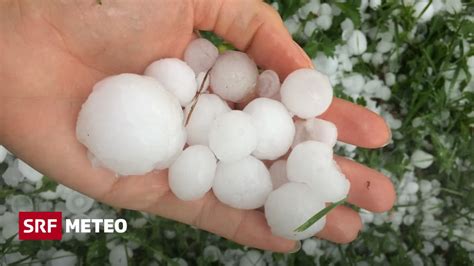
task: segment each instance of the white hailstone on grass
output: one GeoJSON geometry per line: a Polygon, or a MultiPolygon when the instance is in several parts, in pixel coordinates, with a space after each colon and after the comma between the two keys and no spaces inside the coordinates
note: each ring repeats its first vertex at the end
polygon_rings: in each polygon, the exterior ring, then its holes
{"type": "Polygon", "coordinates": [[[306,255],[313,256],[314,256],[317,254],[317,250],[319,250],[320,244],[320,243],[318,240],[311,238],[303,241],[302,248],[306,255]]]}
{"type": "Polygon", "coordinates": [[[176,97],[163,88],[162,84],[151,78],[133,74],[122,74],[106,78],[96,84],[93,91],[83,105],[78,118],[76,132],[79,141],[84,144],[102,165],[121,175],[137,175],[144,174],[152,170],[161,163],[166,162],[182,149],[184,142],[177,145],[176,141],[183,130],[183,112],[176,97]]]}
{"type": "Polygon", "coordinates": [[[300,26],[300,22],[295,19],[294,17],[287,18],[284,22],[285,27],[288,29],[289,33],[293,35],[294,34],[298,32],[300,26]]]}
{"type": "Polygon", "coordinates": [[[280,87],[280,81],[278,75],[275,71],[271,70],[265,70],[258,76],[257,85],[257,94],[261,97],[271,98],[279,93],[280,87]]]}
{"type": "Polygon", "coordinates": [[[175,58],[164,58],[166,59],[161,59],[154,62],[147,67],[144,74],[154,78],[160,82],[163,87],[171,93],[178,99],[181,106],[185,106],[191,102],[197,91],[196,77],[194,71],[182,60],[175,58]]]}
{"type": "Polygon", "coordinates": [[[256,250],[250,250],[246,252],[245,255],[241,257],[239,264],[239,266],[264,266],[266,265],[263,254],[256,250]]]}
{"type": "Polygon", "coordinates": [[[227,162],[239,160],[251,154],[257,148],[257,131],[251,116],[243,111],[234,110],[220,115],[212,122],[209,132],[209,146],[219,160],[227,162]]]}
{"type": "Polygon", "coordinates": [[[317,116],[323,113],[328,108],[332,101],[333,93],[332,87],[327,76],[313,69],[299,69],[288,75],[288,76],[284,81],[280,89],[282,103],[293,113],[299,117],[304,119],[317,116]]]}
{"type": "Polygon", "coordinates": [[[51,257],[47,264],[47,265],[52,266],[75,266],[77,263],[77,257],[76,255],[69,251],[61,250],[57,250],[51,257]]]}
{"type": "Polygon", "coordinates": [[[384,77],[385,77],[385,81],[386,85],[390,87],[391,86],[393,86],[396,82],[396,78],[395,74],[394,74],[390,72],[386,73],[384,77]]]}
{"type": "Polygon", "coordinates": [[[188,263],[182,258],[174,258],[170,259],[172,260],[174,264],[172,265],[183,266],[188,266],[188,263]]]}
{"type": "MultiPolygon", "coordinates": [[[[204,72],[200,72],[198,75],[197,73],[196,80],[198,92],[200,89],[200,93],[204,93],[207,92],[210,85],[210,81],[209,74],[207,78],[206,77],[206,73],[204,72]],[[206,78],[205,82],[204,82],[205,77],[206,78]],[[205,83],[203,84],[202,84],[203,82],[205,83]],[[202,91],[201,89],[202,86],[202,91]]],[[[191,103],[192,105],[192,102],[191,103]]]]}
{"type": "Polygon", "coordinates": [[[420,22],[426,22],[430,20],[433,16],[435,11],[433,5],[427,0],[423,0],[418,2],[413,6],[414,10],[415,10],[414,15],[415,18],[419,18],[420,22]]]}
{"type": "MultiPolygon", "coordinates": [[[[5,239],[11,238],[12,237],[18,233],[18,227],[17,223],[9,223],[3,225],[1,236],[5,239]]],[[[15,240],[18,240],[18,234],[15,238],[15,240]]]]}
{"type": "Polygon", "coordinates": [[[377,52],[375,53],[374,53],[371,59],[371,63],[375,66],[377,66],[381,65],[384,61],[383,56],[381,53],[377,52]]]}
{"type": "Polygon", "coordinates": [[[269,171],[271,178],[273,189],[277,189],[278,188],[289,181],[287,177],[286,160],[279,160],[277,161],[276,161],[270,166],[269,171]]]}
{"type": "Polygon", "coordinates": [[[349,52],[354,55],[360,55],[364,53],[367,49],[367,40],[364,34],[359,30],[354,30],[351,35],[347,41],[348,49],[349,47],[349,52]]]}
{"type": "Polygon", "coordinates": [[[8,153],[8,152],[5,147],[4,148],[1,144],[0,147],[0,163],[2,163],[5,159],[8,153]]]}
{"type": "Polygon", "coordinates": [[[0,227],[3,227],[9,224],[14,224],[16,225],[18,219],[18,215],[13,213],[14,212],[5,212],[4,214],[0,215],[0,227]]]}
{"type": "MultiPolygon", "coordinates": [[[[311,37],[314,32],[318,26],[318,22],[313,20],[312,20],[305,22],[304,31],[303,29],[304,34],[308,37],[311,37]]],[[[321,28],[323,28],[322,26],[321,28]]]]}
{"type": "Polygon", "coordinates": [[[61,199],[66,200],[70,194],[76,192],[70,188],[65,186],[61,184],[58,184],[56,187],[55,192],[61,199]]]}
{"type": "Polygon", "coordinates": [[[109,254],[109,263],[113,266],[124,266],[128,265],[128,259],[132,257],[133,257],[133,252],[130,248],[125,246],[124,244],[119,244],[121,245],[117,245],[112,248],[109,254]]]}
{"type": "Polygon", "coordinates": [[[212,189],[217,198],[222,202],[232,207],[240,209],[253,209],[262,207],[268,195],[272,190],[272,184],[270,175],[264,164],[259,160],[252,156],[248,156],[238,161],[227,163],[222,161],[218,163],[214,183],[212,189]]]}
{"type": "Polygon", "coordinates": [[[43,176],[43,174],[42,174],[27,164],[23,161],[19,159],[17,159],[18,163],[18,168],[25,178],[32,182],[37,182],[41,180],[43,176]]]}
{"type": "Polygon", "coordinates": [[[304,5],[299,9],[298,10],[298,16],[303,19],[306,19],[307,17],[310,13],[315,14],[317,14],[319,10],[320,6],[320,4],[319,0],[310,0],[309,2],[304,5]]]}
{"type": "Polygon", "coordinates": [[[258,143],[252,154],[259,159],[263,159],[274,160],[283,155],[287,152],[291,145],[295,134],[295,127],[292,118],[283,104],[275,100],[266,98],[257,98],[250,102],[243,110],[243,111],[251,116],[255,125],[258,143]]]}
{"type": "Polygon", "coordinates": [[[209,245],[205,247],[203,251],[203,257],[207,260],[211,262],[214,262],[219,261],[219,260],[222,256],[222,254],[220,250],[217,246],[211,245],[209,245]]]}
{"type": "Polygon", "coordinates": [[[354,25],[351,19],[347,18],[340,24],[342,31],[348,31],[352,32],[354,29],[354,25]]]}
{"type": "Polygon", "coordinates": [[[322,15],[318,17],[317,17],[315,21],[317,26],[323,30],[327,30],[331,27],[332,23],[332,16],[326,15],[322,15]]]}
{"type": "Polygon", "coordinates": [[[169,185],[175,196],[182,200],[187,200],[187,201],[200,199],[211,189],[214,179],[216,167],[216,159],[213,153],[207,146],[199,145],[193,145],[186,148],[170,167],[169,170],[169,185]]]}
{"type": "Polygon", "coordinates": [[[17,164],[15,161],[13,164],[9,166],[3,174],[2,177],[6,185],[13,187],[17,187],[19,183],[23,181],[24,179],[24,177],[18,169],[17,164]]]}
{"type": "Polygon", "coordinates": [[[370,0],[369,3],[370,8],[374,10],[378,9],[379,8],[381,4],[381,0],[370,0]]]}
{"type": "Polygon", "coordinates": [[[330,5],[326,3],[322,3],[319,10],[319,14],[322,15],[331,16],[332,14],[332,9],[330,5]]]}
{"type": "Polygon", "coordinates": [[[219,54],[217,47],[211,42],[206,39],[202,38],[198,38],[190,42],[187,47],[184,54],[184,60],[191,68],[197,74],[203,72],[207,72],[214,64],[219,54]]]}
{"type": "MultiPolygon", "coordinates": [[[[212,123],[218,115],[232,111],[227,104],[218,96],[214,94],[201,94],[198,99],[198,100],[190,117],[186,126],[187,138],[187,143],[191,145],[201,144],[202,145],[209,145],[209,131],[212,123]]],[[[189,104],[185,109],[185,119],[187,119],[193,104],[189,104]]]]}
{"type": "Polygon", "coordinates": [[[313,65],[314,64],[316,69],[321,72],[327,75],[331,75],[337,72],[338,66],[339,63],[337,58],[335,57],[329,57],[324,54],[324,53],[320,52],[319,51],[313,61],[313,65]]]}
{"type": "Polygon", "coordinates": [[[31,212],[34,209],[33,202],[30,197],[29,197],[25,195],[14,195],[10,200],[11,208],[12,212],[17,213],[21,211],[31,212]]]}
{"type": "Polygon", "coordinates": [[[446,11],[451,14],[461,13],[463,7],[462,5],[462,1],[460,0],[447,0],[446,3],[446,11]]]}
{"type": "Polygon", "coordinates": [[[364,77],[360,74],[352,74],[354,75],[347,76],[342,79],[341,82],[346,92],[350,94],[359,94],[362,90],[365,83],[364,77]]]}
{"type": "Polygon", "coordinates": [[[307,135],[307,140],[313,140],[321,142],[326,144],[330,146],[330,147],[334,147],[337,141],[337,137],[338,135],[336,126],[331,122],[322,119],[314,118],[309,118],[304,123],[305,131],[307,135]]]}
{"type": "Polygon", "coordinates": [[[66,207],[71,213],[78,214],[83,214],[90,210],[94,202],[95,201],[91,198],[86,196],[78,192],[74,191],[75,192],[71,193],[67,196],[66,203],[66,207]]]}
{"type": "Polygon", "coordinates": [[[326,218],[324,217],[304,231],[302,232],[295,232],[295,229],[299,227],[315,214],[324,209],[325,205],[323,201],[317,195],[307,184],[290,182],[283,185],[279,188],[270,193],[265,203],[265,215],[267,222],[270,227],[273,234],[289,239],[298,240],[308,238],[313,236],[323,228],[326,222],[326,218]]]}
{"type": "Polygon", "coordinates": [[[391,42],[386,41],[382,40],[378,42],[376,48],[377,52],[382,53],[382,54],[385,53],[389,52],[394,46],[395,45],[391,42]]]}
{"type": "Polygon", "coordinates": [[[237,51],[227,51],[220,55],[217,60],[211,71],[210,81],[213,92],[225,100],[236,102],[240,102],[246,100],[253,92],[257,83],[258,71],[256,64],[247,54],[237,51]]]}
{"type": "Polygon", "coordinates": [[[411,162],[415,167],[423,169],[428,168],[432,164],[434,159],[433,155],[430,154],[424,151],[418,149],[412,154],[411,158],[411,162]]]}
{"type": "Polygon", "coordinates": [[[391,90],[386,86],[381,86],[380,88],[376,90],[373,96],[376,98],[379,98],[386,101],[390,99],[391,95],[391,90]]]}

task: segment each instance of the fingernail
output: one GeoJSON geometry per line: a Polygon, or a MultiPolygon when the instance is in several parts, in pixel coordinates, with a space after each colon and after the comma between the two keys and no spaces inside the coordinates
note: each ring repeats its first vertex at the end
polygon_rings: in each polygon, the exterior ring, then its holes
{"type": "Polygon", "coordinates": [[[388,145],[392,142],[392,133],[391,129],[387,124],[387,126],[389,133],[389,137],[387,141],[382,147],[384,147],[388,145]]]}
{"type": "Polygon", "coordinates": [[[310,68],[314,68],[313,64],[311,60],[304,50],[302,48],[297,42],[293,41],[295,46],[296,46],[300,53],[303,59],[304,58],[307,62],[307,66],[310,68]]]}
{"type": "Polygon", "coordinates": [[[296,241],[295,243],[295,247],[291,250],[288,252],[290,254],[298,252],[301,248],[301,241],[296,241]]]}

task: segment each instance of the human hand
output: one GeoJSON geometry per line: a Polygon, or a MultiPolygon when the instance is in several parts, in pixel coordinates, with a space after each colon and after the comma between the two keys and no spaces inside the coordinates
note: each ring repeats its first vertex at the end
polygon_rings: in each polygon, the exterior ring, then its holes
{"type": "MultiPolygon", "coordinates": [[[[168,186],[166,171],[155,171],[143,176],[128,176],[117,178],[110,171],[92,166],[86,155],[86,149],[75,138],[75,126],[78,112],[96,82],[107,76],[125,72],[142,73],[147,65],[158,58],[181,57],[193,34],[194,29],[214,31],[241,50],[246,51],[262,68],[275,70],[283,78],[295,69],[311,66],[311,61],[293,40],[284,27],[278,14],[270,7],[262,2],[254,0],[111,1],[103,0],[100,5],[94,0],[72,2],[24,1],[4,1],[0,3],[0,66],[0,143],[43,173],[74,189],[112,206],[145,211],[196,226],[244,245],[286,253],[295,248],[295,242],[272,235],[262,212],[257,210],[237,210],[220,203],[210,191],[202,200],[190,202],[181,201],[174,196],[168,186]]],[[[381,147],[390,140],[390,132],[382,118],[364,108],[340,99],[335,99],[329,109],[322,117],[336,124],[341,141],[368,148],[381,147]]],[[[351,183],[348,202],[372,211],[385,211],[391,208],[395,199],[394,187],[386,176],[353,161],[337,157],[337,162],[351,183]]],[[[356,237],[361,227],[360,216],[348,207],[340,206],[328,214],[326,227],[316,236],[340,243],[350,242],[356,237]]]]}

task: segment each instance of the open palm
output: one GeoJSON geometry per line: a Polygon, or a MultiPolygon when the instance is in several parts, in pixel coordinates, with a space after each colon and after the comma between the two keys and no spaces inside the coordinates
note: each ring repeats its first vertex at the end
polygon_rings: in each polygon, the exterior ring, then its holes
{"type": "MultiPolygon", "coordinates": [[[[68,186],[112,206],[145,211],[199,227],[245,245],[286,253],[295,247],[295,242],[271,235],[262,212],[255,210],[247,211],[234,209],[219,202],[211,192],[202,199],[191,202],[180,201],[172,194],[168,186],[166,171],[156,171],[143,176],[129,176],[118,178],[109,171],[92,167],[86,155],[86,149],[75,138],[75,125],[78,112],[96,82],[109,75],[127,72],[142,73],[147,65],[157,59],[167,57],[181,57],[186,45],[193,37],[193,29],[213,31],[247,53],[263,68],[274,69],[283,78],[296,68],[311,67],[311,61],[292,40],[277,13],[264,3],[256,0],[175,0],[111,1],[103,0],[101,5],[96,0],[80,1],[19,1],[9,0],[0,2],[0,143],[43,173],[68,186]]],[[[373,148],[383,146],[390,138],[390,132],[382,119],[366,109],[335,98],[330,108],[322,117],[336,124],[340,140],[363,147],[373,148]]],[[[373,170],[345,158],[335,158],[351,183],[348,202],[372,211],[385,211],[392,207],[395,197],[394,189],[388,178],[373,170]]],[[[361,227],[360,216],[348,207],[340,206],[328,215],[326,226],[317,236],[339,243],[349,242],[356,237],[361,227]]]]}

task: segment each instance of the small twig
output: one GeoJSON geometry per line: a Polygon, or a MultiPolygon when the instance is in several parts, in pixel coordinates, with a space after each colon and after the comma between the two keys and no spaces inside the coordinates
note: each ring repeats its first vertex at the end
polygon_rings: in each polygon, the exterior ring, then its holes
{"type": "Polygon", "coordinates": [[[346,202],[347,197],[339,201],[332,203],[328,206],[320,211],[310,218],[303,224],[294,230],[296,232],[302,232],[313,225],[315,223],[322,218],[333,209],[338,206],[346,202]]]}
{"type": "Polygon", "coordinates": [[[200,95],[201,95],[204,88],[204,84],[205,84],[210,74],[211,68],[206,73],[204,77],[199,90],[192,100],[193,102],[189,113],[186,119],[185,124],[184,126],[188,126],[187,125],[196,106],[200,95]]]}

